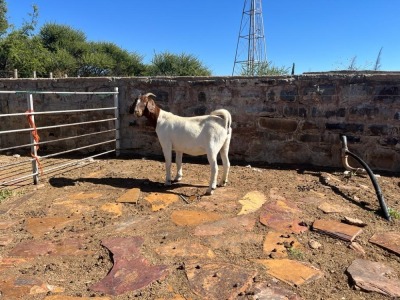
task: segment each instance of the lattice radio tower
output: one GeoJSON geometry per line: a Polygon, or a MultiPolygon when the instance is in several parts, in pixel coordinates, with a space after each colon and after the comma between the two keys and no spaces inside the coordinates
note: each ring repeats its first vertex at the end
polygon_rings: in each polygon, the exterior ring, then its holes
{"type": "Polygon", "coordinates": [[[265,67],[267,63],[266,43],[265,41],[263,20],[262,13],[262,0],[244,0],[244,3],[240,28],[237,44],[235,58],[232,75],[244,75],[255,76],[261,67],[265,67]]]}

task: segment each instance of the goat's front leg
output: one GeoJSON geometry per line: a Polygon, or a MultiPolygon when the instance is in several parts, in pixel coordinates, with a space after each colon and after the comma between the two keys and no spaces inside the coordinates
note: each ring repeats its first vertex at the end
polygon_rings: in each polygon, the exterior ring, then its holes
{"type": "Polygon", "coordinates": [[[206,192],[207,195],[212,195],[215,189],[216,189],[216,185],[218,172],[217,155],[211,153],[206,155],[210,164],[211,171],[211,175],[210,180],[209,187],[206,192]]]}
{"type": "Polygon", "coordinates": [[[166,175],[165,184],[166,186],[170,186],[171,184],[171,172],[172,154],[172,146],[164,145],[163,144],[162,148],[164,156],[165,161],[166,175]]]}
{"type": "Polygon", "coordinates": [[[176,159],[177,173],[175,179],[173,180],[178,182],[182,180],[183,173],[182,170],[182,159],[183,153],[181,152],[176,152],[176,159]]]}

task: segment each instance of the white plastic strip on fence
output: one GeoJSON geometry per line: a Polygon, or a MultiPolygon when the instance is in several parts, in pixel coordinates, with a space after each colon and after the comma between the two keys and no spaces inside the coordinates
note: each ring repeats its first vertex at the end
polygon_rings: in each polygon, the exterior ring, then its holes
{"type": "Polygon", "coordinates": [[[40,175],[39,168],[39,161],[48,158],[110,143],[115,143],[115,148],[84,158],[63,164],[55,167],[45,168],[40,171],[47,172],[52,171],[76,164],[82,161],[92,158],[111,153],[115,151],[117,157],[120,153],[120,140],[119,105],[119,92],[116,86],[113,92],[77,92],[43,91],[0,91],[0,94],[27,94],[28,111],[24,113],[0,114],[0,117],[28,116],[33,124],[35,124],[34,116],[39,115],[82,112],[89,112],[110,110],[114,110],[114,118],[110,118],[98,120],[49,126],[38,127],[25,129],[9,130],[0,131],[0,135],[5,134],[31,131],[30,144],[19,145],[0,149],[0,152],[21,148],[30,147],[32,158],[25,161],[3,165],[0,166],[0,171],[10,167],[25,163],[32,162],[32,173],[28,175],[19,176],[10,180],[4,181],[0,181],[0,188],[26,179],[32,176],[34,184],[38,184],[40,175]],[[34,112],[33,99],[33,94],[42,94],[47,95],[51,94],[66,95],[99,95],[108,96],[113,95],[114,106],[110,107],[83,109],[64,110],[50,111],[34,112]],[[106,130],[97,132],[62,138],[55,140],[38,142],[33,136],[32,132],[47,129],[74,126],[98,123],[103,122],[108,122],[114,120],[114,129],[106,130]],[[40,145],[85,137],[93,135],[98,135],[115,131],[115,139],[105,141],[88,145],[51,154],[43,156],[38,156],[37,150],[40,145]]]}

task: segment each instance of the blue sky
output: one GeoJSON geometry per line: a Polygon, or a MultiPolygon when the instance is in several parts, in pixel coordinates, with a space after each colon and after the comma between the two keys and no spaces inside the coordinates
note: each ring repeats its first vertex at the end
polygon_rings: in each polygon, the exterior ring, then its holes
{"type": "MultiPolygon", "coordinates": [[[[69,0],[65,1],[49,0],[7,0],[9,22],[19,27],[24,20],[28,20],[34,3],[39,7],[39,28],[47,22],[68,25],[85,33],[88,41],[103,41],[112,42],[124,49],[142,55],[145,63],[149,63],[154,54],[167,51],[177,54],[185,53],[194,55],[217,76],[231,75],[234,61],[244,0],[112,0],[69,0]]],[[[382,46],[381,70],[400,71],[400,0],[394,0],[263,0],[262,5],[268,61],[279,67],[292,67],[292,62],[296,64],[296,73],[324,71],[346,69],[352,58],[356,56],[356,64],[360,69],[372,68],[382,46]]]]}

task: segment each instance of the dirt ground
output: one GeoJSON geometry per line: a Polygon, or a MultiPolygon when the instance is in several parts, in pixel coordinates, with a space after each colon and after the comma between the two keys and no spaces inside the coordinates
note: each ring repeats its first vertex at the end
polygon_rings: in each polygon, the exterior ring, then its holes
{"type": "MultiPolygon", "coordinates": [[[[316,169],[298,166],[284,166],[250,165],[232,162],[228,186],[217,189],[213,196],[205,196],[209,174],[209,166],[201,161],[193,161],[184,156],[184,176],[182,182],[164,188],[164,165],[162,160],[141,158],[108,158],[96,159],[90,163],[71,168],[65,173],[43,174],[38,186],[28,185],[11,190],[13,194],[0,201],[0,223],[15,221],[14,225],[0,231],[0,236],[12,238],[0,248],[0,262],[11,257],[17,246],[27,242],[46,241],[60,243],[71,238],[79,238],[82,242],[79,249],[83,254],[76,252],[72,255],[38,255],[25,260],[17,261],[10,267],[0,264],[0,299],[50,299],[51,294],[79,297],[109,297],[106,299],[204,299],[204,295],[197,294],[188,279],[185,266],[189,258],[184,256],[161,255],[156,251],[161,245],[182,240],[200,244],[216,254],[209,261],[228,262],[255,272],[251,283],[233,299],[256,299],[254,285],[261,282],[291,291],[303,299],[389,299],[389,297],[354,289],[346,270],[357,257],[387,264],[400,276],[400,257],[368,241],[377,232],[399,231],[399,219],[387,222],[379,213],[380,207],[372,184],[368,176],[345,174],[340,169],[316,169]],[[254,261],[258,259],[275,259],[263,250],[263,238],[249,241],[238,242],[234,251],[212,243],[210,237],[194,235],[194,226],[180,226],[173,222],[172,215],[176,211],[190,210],[221,214],[225,217],[235,217],[242,208],[239,200],[252,191],[263,192],[269,204],[272,193],[288,200],[299,208],[301,224],[309,227],[306,232],[294,235],[303,247],[295,253],[288,253],[289,257],[311,265],[323,272],[323,277],[295,287],[276,279],[267,273],[266,267],[254,261]],[[90,288],[105,277],[113,266],[113,257],[109,250],[102,245],[102,240],[115,236],[140,236],[145,239],[139,251],[150,264],[167,266],[168,274],[144,288],[113,296],[94,291],[90,288]],[[350,243],[312,230],[314,220],[325,219],[342,221],[345,216],[361,220],[367,224],[355,240],[365,251],[365,256],[349,248],[350,243]],[[180,200],[155,211],[146,199],[151,193],[183,195],[180,200]],[[35,226],[34,220],[48,217],[69,218],[74,221],[63,226],[55,224],[47,231],[35,226]],[[123,203],[113,206],[118,198],[132,188],[140,188],[138,203],[123,203]],[[22,284],[17,278],[34,278],[56,289],[35,292],[27,279],[22,284]],[[323,202],[328,202],[343,208],[343,212],[327,214],[317,207],[323,202]],[[311,239],[321,244],[320,249],[312,249],[309,245],[311,239]],[[130,230],[122,230],[121,224],[131,224],[130,230]],[[75,195],[88,195],[81,198],[75,195]]],[[[378,181],[388,206],[395,211],[400,211],[400,175],[378,173],[378,181]]],[[[272,230],[259,221],[262,208],[250,214],[257,220],[250,233],[263,237],[272,230]]],[[[9,156],[0,156],[0,164],[20,159],[9,156]]],[[[226,231],[221,239],[227,239],[236,232],[226,231]]],[[[289,299],[276,297],[262,299],[289,299]]]]}

